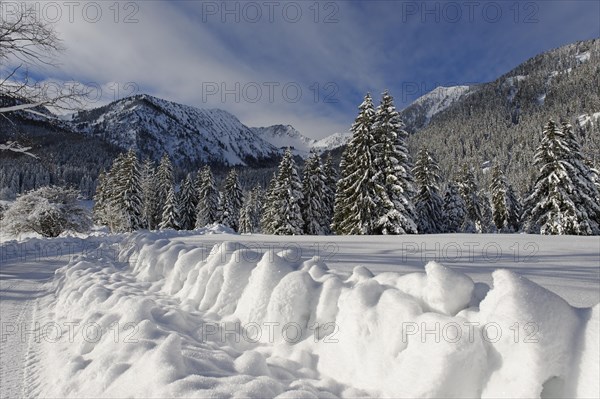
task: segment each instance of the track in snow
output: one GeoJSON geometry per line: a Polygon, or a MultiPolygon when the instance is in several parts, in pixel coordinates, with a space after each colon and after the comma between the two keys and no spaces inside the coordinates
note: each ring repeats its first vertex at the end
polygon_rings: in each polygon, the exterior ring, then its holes
{"type": "Polygon", "coordinates": [[[19,258],[0,262],[0,398],[36,397],[36,391],[39,386],[36,369],[37,365],[37,344],[35,336],[39,331],[35,332],[35,322],[40,320],[43,315],[40,311],[39,302],[49,294],[45,283],[53,278],[55,269],[65,264],[64,260],[41,258],[23,261],[19,258]]]}

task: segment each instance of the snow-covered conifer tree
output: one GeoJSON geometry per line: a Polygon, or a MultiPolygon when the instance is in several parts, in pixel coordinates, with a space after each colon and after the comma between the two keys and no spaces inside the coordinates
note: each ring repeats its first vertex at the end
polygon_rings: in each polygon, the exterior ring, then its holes
{"type": "Polygon", "coordinates": [[[157,200],[160,207],[159,218],[162,218],[162,214],[167,200],[168,191],[173,187],[174,183],[174,176],[173,167],[169,157],[167,154],[164,154],[161,159],[158,167],[156,173],[157,192],[156,193],[157,200]]]}
{"type": "Polygon", "coordinates": [[[415,208],[417,216],[418,230],[420,234],[434,234],[445,232],[444,214],[444,202],[439,194],[440,170],[437,163],[425,147],[419,151],[413,172],[418,189],[415,199],[415,208]]]}
{"type": "Polygon", "coordinates": [[[243,203],[243,193],[240,184],[237,172],[234,168],[228,174],[226,178],[223,190],[220,196],[219,206],[220,212],[220,223],[237,231],[239,226],[238,226],[241,208],[243,203]]]}
{"type": "Polygon", "coordinates": [[[493,219],[495,225],[499,232],[515,232],[519,230],[520,206],[517,196],[512,187],[508,185],[505,175],[499,165],[495,165],[492,172],[492,181],[490,186],[492,197],[493,219]]]}
{"type": "Polygon", "coordinates": [[[466,206],[466,215],[464,224],[461,229],[465,232],[472,232],[482,233],[484,229],[484,226],[481,200],[479,196],[479,191],[474,172],[472,168],[465,164],[458,180],[458,188],[462,198],[466,206]]]}
{"type": "Polygon", "coordinates": [[[275,172],[269,182],[269,184],[265,196],[265,200],[262,204],[262,212],[260,222],[262,232],[266,234],[273,234],[274,228],[273,224],[275,211],[274,207],[275,205],[275,191],[277,180],[277,176],[275,172]]]}
{"type": "Polygon", "coordinates": [[[460,194],[458,187],[454,182],[450,182],[446,190],[444,197],[444,208],[445,232],[450,233],[460,233],[465,221],[466,213],[466,205],[460,194]]]}
{"type": "Polygon", "coordinates": [[[329,230],[329,223],[326,208],[326,184],[325,177],[318,153],[312,152],[305,165],[302,184],[302,189],[303,199],[301,203],[301,207],[304,224],[304,233],[310,235],[318,235],[327,234],[329,230]]]}
{"type": "Polygon", "coordinates": [[[179,218],[178,201],[173,185],[168,189],[166,201],[164,205],[161,220],[159,227],[161,230],[168,229],[179,229],[179,218]]]}
{"type": "Polygon", "coordinates": [[[141,184],[143,205],[142,216],[143,224],[144,228],[151,230],[157,229],[162,210],[162,205],[157,197],[158,187],[154,163],[151,159],[146,159],[143,164],[141,171],[141,184]]]}
{"type": "Polygon", "coordinates": [[[255,233],[260,231],[260,214],[262,205],[260,197],[261,193],[260,187],[256,186],[251,191],[246,194],[242,208],[240,212],[239,231],[241,233],[255,233]]]}
{"type": "Polygon", "coordinates": [[[374,181],[376,194],[376,207],[373,234],[410,234],[417,233],[417,226],[415,222],[415,212],[412,197],[414,193],[412,171],[409,154],[405,144],[409,134],[403,130],[403,124],[393,102],[393,97],[386,90],[374,117],[373,132],[372,160],[375,171],[374,181]]]}
{"type": "Polygon", "coordinates": [[[367,94],[359,108],[359,113],[351,128],[353,135],[342,156],[340,167],[341,178],[338,182],[335,199],[332,229],[336,234],[372,234],[375,228],[377,213],[377,194],[374,183],[374,179],[376,172],[373,162],[372,149],[375,144],[372,129],[375,116],[375,112],[370,94],[367,94]]]}
{"type": "Polygon", "coordinates": [[[565,234],[576,235],[588,235],[597,233],[596,210],[598,203],[598,194],[591,176],[582,164],[582,156],[579,150],[578,144],[571,131],[569,125],[563,125],[562,129],[551,119],[544,128],[541,142],[535,153],[535,165],[539,167],[539,174],[532,192],[525,201],[525,231],[532,233],[559,235],[565,234]]]}
{"type": "Polygon", "coordinates": [[[290,147],[285,152],[281,162],[279,166],[274,191],[272,194],[273,201],[272,208],[273,214],[270,228],[275,235],[302,235],[304,223],[302,216],[301,208],[300,204],[303,199],[302,186],[294,159],[290,147]]]}
{"type": "Polygon", "coordinates": [[[180,191],[179,200],[180,222],[181,223],[180,228],[183,230],[190,230],[194,229],[196,220],[196,210],[198,201],[195,187],[191,175],[188,174],[181,186],[180,191]]]}
{"type": "Polygon", "coordinates": [[[198,174],[196,182],[196,188],[198,195],[198,201],[196,211],[196,221],[195,228],[201,228],[216,222],[218,221],[218,193],[212,172],[210,166],[205,166],[198,174]]]}
{"type": "Polygon", "coordinates": [[[325,183],[323,201],[323,208],[325,215],[327,226],[326,231],[328,235],[331,231],[331,226],[334,210],[335,199],[337,179],[337,172],[333,164],[333,159],[330,151],[327,155],[323,169],[325,179],[325,183]]]}
{"type": "Polygon", "coordinates": [[[121,216],[116,218],[122,222],[117,225],[114,221],[111,225],[117,231],[133,231],[139,229],[143,226],[142,221],[142,215],[143,207],[142,198],[141,179],[138,161],[134,152],[131,149],[129,152],[120,156],[116,159],[110,172],[109,185],[109,189],[111,193],[109,202],[112,210],[110,219],[115,219],[114,212],[118,213],[121,216]]]}

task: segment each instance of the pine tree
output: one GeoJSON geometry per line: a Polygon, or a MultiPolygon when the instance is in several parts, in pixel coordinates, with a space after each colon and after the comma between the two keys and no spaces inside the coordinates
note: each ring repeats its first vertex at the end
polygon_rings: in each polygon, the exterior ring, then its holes
{"type": "Polygon", "coordinates": [[[181,186],[181,190],[179,198],[179,204],[181,228],[183,230],[190,230],[194,229],[196,220],[196,210],[198,202],[196,191],[191,175],[188,174],[181,186]]]}
{"type": "Polygon", "coordinates": [[[168,229],[179,229],[179,222],[178,202],[176,194],[173,186],[171,186],[167,193],[166,201],[164,205],[161,220],[159,227],[161,230],[168,229]]]}
{"type": "Polygon", "coordinates": [[[300,205],[303,199],[302,186],[294,159],[290,147],[285,152],[281,162],[278,168],[277,178],[272,196],[273,203],[271,208],[273,212],[270,229],[274,235],[302,235],[304,223],[300,205]]]}
{"type": "Polygon", "coordinates": [[[484,226],[481,200],[478,194],[479,191],[474,172],[472,168],[465,164],[458,180],[458,188],[462,198],[466,206],[466,215],[464,224],[461,229],[465,232],[475,232],[480,233],[484,231],[484,226]]]}
{"type": "Polygon", "coordinates": [[[158,186],[156,176],[156,172],[153,161],[147,159],[142,166],[141,175],[141,183],[143,206],[142,214],[143,226],[150,230],[154,230],[158,228],[158,224],[161,216],[162,209],[162,205],[157,197],[158,186]]]}
{"type": "Polygon", "coordinates": [[[444,202],[439,194],[440,170],[437,163],[425,147],[419,151],[413,173],[418,187],[418,191],[415,200],[415,206],[417,217],[419,234],[435,234],[445,232],[444,217],[444,202]]]}
{"type": "Polygon", "coordinates": [[[310,235],[318,235],[327,234],[329,230],[329,224],[326,206],[326,182],[319,155],[315,152],[312,152],[305,165],[302,184],[302,189],[303,199],[301,203],[301,207],[304,224],[304,233],[310,235]]]}
{"type": "Polygon", "coordinates": [[[238,175],[236,170],[232,169],[226,177],[225,184],[220,196],[219,208],[220,210],[220,223],[231,228],[236,231],[238,230],[239,217],[243,201],[243,193],[239,181],[238,175]]]}
{"type": "Polygon", "coordinates": [[[171,162],[167,154],[164,154],[161,159],[156,173],[156,177],[157,189],[156,196],[161,212],[159,212],[159,220],[162,219],[162,214],[166,205],[168,191],[173,187],[174,183],[174,176],[173,167],[171,162]]]}
{"type": "Polygon", "coordinates": [[[581,161],[583,157],[579,151],[578,143],[572,134],[568,125],[563,125],[562,131],[554,121],[550,120],[544,128],[542,139],[534,157],[535,165],[539,167],[539,174],[532,192],[525,201],[525,231],[532,233],[559,235],[565,234],[576,235],[587,235],[596,233],[597,225],[594,214],[598,205],[598,195],[593,182],[581,161]],[[585,203],[592,200],[591,204],[585,203]]]}
{"type": "Polygon", "coordinates": [[[393,97],[386,91],[383,96],[374,118],[372,156],[373,165],[376,171],[373,180],[377,195],[373,234],[412,234],[417,233],[417,227],[415,221],[415,211],[411,199],[414,193],[412,172],[412,168],[406,144],[408,133],[403,130],[403,124],[393,102],[393,97]]]}
{"type": "Polygon", "coordinates": [[[459,233],[464,225],[466,214],[466,205],[460,194],[457,184],[451,182],[448,186],[444,198],[444,208],[445,232],[450,233],[459,233]]]}
{"type": "Polygon", "coordinates": [[[337,184],[332,229],[337,234],[372,234],[375,229],[375,219],[377,215],[376,209],[377,205],[376,200],[378,195],[374,182],[376,172],[373,164],[372,149],[375,144],[372,131],[375,112],[370,94],[367,94],[359,108],[359,113],[351,129],[353,135],[342,156],[340,167],[341,177],[337,184]]]}
{"type": "Polygon", "coordinates": [[[212,172],[210,166],[205,166],[198,174],[196,184],[197,197],[198,199],[196,210],[196,221],[195,228],[198,229],[214,223],[218,221],[218,193],[212,172]]]}

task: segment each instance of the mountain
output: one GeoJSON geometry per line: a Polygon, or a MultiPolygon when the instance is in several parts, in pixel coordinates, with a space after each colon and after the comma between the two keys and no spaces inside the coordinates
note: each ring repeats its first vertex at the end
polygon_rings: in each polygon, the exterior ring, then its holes
{"type": "Polygon", "coordinates": [[[500,164],[505,170],[509,180],[523,195],[528,191],[537,172],[537,168],[532,167],[533,155],[540,142],[542,129],[549,119],[568,121],[572,124],[586,155],[597,168],[600,164],[600,125],[597,121],[600,105],[600,38],[571,44],[543,53],[528,60],[492,82],[471,87],[467,90],[460,89],[455,92],[464,92],[446,108],[434,114],[427,124],[410,136],[409,146],[412,153],[425,146],[435,153],[446,178],[452,179],[464,163],[476,166],[482,185],[487,185],[489,177],[481,166],[488,162],[500,164]]]}
{"type": "Polygon", "coordinates": [[[250,128],[254,134],[272,145],[276,148],[280,149],[285,149],[291,147],[295,154],[305,157],[316,142],[316,140],[304,136],[290,125],[274,125],[267,127],[258,127],[250,128]]]}
{"type": "Polygon", "coordinates": [[[352,133],[348,132],[343,133],[335,133],[322,139],[317,141],[313,144],[313,148],[321,152],[330,151],[334,149],[345,145],[349,142],[352,137],[352,133]]]}
{"type": "Polygon", "coordinates": [[[82,111],[72,116],[71,121],[74,130],[89,136],[97,137],[123,149],[134,149],[139,155],[157,160],[166,152],[176,165],[189,167],[207,163],[230,165],[259,165],[276,157],[278,153],[277,148],[256,135],[252,130],[244,125],[232,114],[220,109],[201,109],[168,101],[147,95],[138,95],[120,100],[99,108],[87,111],[82,111]]]}
{"type": "Polygon", "coordinates": [[[471,92],[472,86],[457,86],[447,87],[439,86],[430,92],[420,97],[410,105],[400,112],[407,132],[412,133],[428,125],[432,117],[448,108],[471,92]]]}

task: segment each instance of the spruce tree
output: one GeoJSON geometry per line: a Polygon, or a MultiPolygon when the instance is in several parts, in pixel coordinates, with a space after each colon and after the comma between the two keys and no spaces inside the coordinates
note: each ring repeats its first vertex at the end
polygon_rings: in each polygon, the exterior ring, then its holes
{"type": "Polygon", "coordinates": [[[373,181],[377,195],[375,199],[376,207],[373,221],[374,225],[373,234],[412,234],[417,233],[417,226],[415,222],[415,212],[412,200],[414,190],[413,186],[412,167],[406,144],[408,133],[403,130],[403,123],[393,103],[393,97],[386,91],[376,112],[373,127],[372,163],[375,170],[373,181]]]}
{"type": "Polygon", "coordinates": [[[590,166],[590,161],[584,157],[579,141],[576,136],[571,125],[564,121],[561,126],[562,131],[565,137],[566,143],[569,149],[569,155],[568,162],[574,167],[575,177],[572,179],[575,192],[574,200],[578,207],[585,210],[585,215],[589,218],[588,222],[591,230],[591,234],[597,235],[600,234],[600,192],[598,188],[598,172],[590,166]]]}
{"type": "Polygon", "coordinates": [[[172,229],[176,230],[179,229],[179,219],[178,200],[173,186],[171,186],[167,193],[166,201],[164,205],[161,220],[159,227],[161,230],[168,229],[172,229]]]}
{"type": "Polygon", "coordinates": [[[303,199],[302,186],[294,159],[290,147],[285,152],[278,169],[277,177],[272,197],[273,202],[272,207],[272,219],[270,227],[272,234],[279,235],[302,235],[304,223],[300,205],[303,199]]]}
{"type": "Polygon", "coordinates": [[[376,171],[373,163],[372,148],[375,143],[372,130],[375,112],[370,94],[367,94],[359,108],[359,113],[351,129],[353,135],[342,156],[340,167],[341,177],[337,184],[332,229],[337,234],[347,234],[351,235],[366,234],[372,234],[375,229],[377,215],[377,198],[378,194],[374,182],[376,171]]]}
{"type": "Polygon", "coordinates": [[[220,223],[231,228],[236,231],[238,230],[239,217],[243,201],[243,193],[239,181],[238,175],[236,170],[232,169],[228,174],[226,178],[223,190],[221,193],[219,205],[220,213],[220,223]]]}
{"type": "Polygon", "coordinates": [[[333,164],[333,159],[330,151],[327,155],[323,169],[325,183],[323,201],[323,207],[327,234],[331,233],[331,226],[334,210],[335,199],[337,179],[337,172],[333,164]]]}
{"type": "Polygon", "coordinates": [[[157,189],[156,196],[159,206],[160,211],[158,214],[160,219],[166,205],[168,191],[173,187],[174,183],[174,176],[173,167],[170,159],[167,154],[164,154],[161,159],[156,173],[156,177],[157,189]]]}
{"type": "Polygon", "coordinates": [[[119,216],[120,224],[114,227],[119,231],[133,231],[142,228],[142,213],[143,209],[142,196],[142,191],[140,183],[141,177],[137,157],[131,149],[129,152],[118,157],[115,161],[111,170],[109,182],[112,192],[110,202],[112,213],[117,212],[119,216]]]}
{"type": "Polygon", "coordinates": [[[478,198],[480,199],[480,205],[481,213],[480,230],[477,232],[486,233],[492,233],[496,232],[496,228],[494,224],[493,217],[493,210],[491,202],[489,197],[489,193],[485,190],[481,189],[478,194],[478,198]]]}
{"type": "Polygon", "coordinates": [[[464,224],[461,229],[465,232],[472,232],[482,233],[484,229],[482,206],[481,199],[478,193],[479,191],[473,168],[465,164],[458,180],[458,188],[462,198],[466,206],[466,215],[464,224]]]}
{"type": "Polygon", "coordinates": [[[268,234],[273,234],[274,229],[275,205],[275,190],[277,182],[277,176],[275,172],[269,182],[265,197],[265,200],[262,205],[262,213],[260,221],[261,229],[263,233],[268,234]]]}
{"type": "Polygon", "coordinates": [[[326,209],[326,182],[319,155],[313,151],[306,163],[303,175],[302,188],[303,199],[301,203],[301,207],[304,224],[304,233],[310,235],[318,235],[327,234],[329,230],[329,226],[328,217],[326,209]]]}
{"type": "Polygon", "coordinates": [[[418,189],[415,199],[415,207],[417,216],[418,230],[420,234],[434,234],[445,232],[444,217],[444,202],[439,194],[440,170],[437,163],[425,147],[419,151],[413,172],[418,189]]]}
{"type": "Polygon", "coordinates": [[[198,229],[214,223],[218,221],[218,193],[212,172],[210,166],[205,166],[198,174],[196,184],[197,196],[198,200],[196,210],[196,221],[195,228],[198,229]]]}
{"type": "Polygon", "coordinates": [[[505,175],[499,165],[495,165],[492,172],[492,179],[491,186],[493,217],[494,224],[499,232],[517,232],[519,229],[520,213],[520,203],[512,186],[508,185],[505,175]]]}
{"type": "Polygon", "coordinates": [[[181,186],[179,200],[180,220],[181,224],[180,228],[183,230],[190,230],[194,229],[196,220],[196,209],[198,201],[195,187],[191,175],[188,174],[181,186]]]}
{"type": "Polygon", "coordinates": [[[157,196],[158,187],[154,162],[147,158],[142,167],[141,174],[141,182],[143,206],[142,217],[144,228],[151,230],[158,228],[158,224],[161,216],[162,208],[162,204],[159,202],[160,200],[157,196]]]}
{"type": "Polygon", "coordinates": [[[561,130],[554,121],[550,120],[544,128],[542,139],[534,158],[535,165],[539,167],[539,174],[532,192],[525,201],[525,231],[532,233],[559,235],[565,234],[574,235],[588,235],[596,233],[597,225],[594,214],[598,205],[598,196],[590,176],[581,164],[582,157],[577,142],[573,136],[569,126],[564,124],[561,130]],[[591,205],[585,201],[594,201],[591,205]]]}
{"type": "Polygon", "coordinates": [[[457,233],[462,232],[462,228],[464,224],[466,215],[466,205],[460,194],[457,184],[450,182],[446,190],[444,197],[444,208],[445,232],[450,233],[457,233]]]}
{"type": "Polygon", "coordinates": [[[508,225],[511,231],[516,232],[520,231],[521,225],[522,210],[522,206],[519,198],[513,188],[512,185],[508,185],[506,193],[506,202],[508,210],[508,225]]]}
{"type": "Polygon", "coordinates": [[[242,208],[240,213],[239,230],[240,233],[256,233],[260,231],[260,214],[262,205],[260,197],[261,193],[260,187],[256,186],[251,191],[246,194],[242,208]]]}

